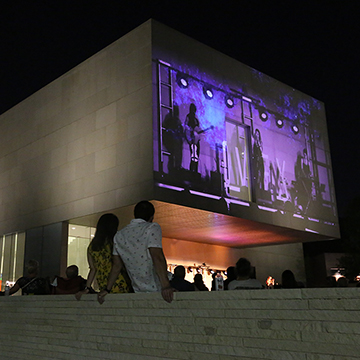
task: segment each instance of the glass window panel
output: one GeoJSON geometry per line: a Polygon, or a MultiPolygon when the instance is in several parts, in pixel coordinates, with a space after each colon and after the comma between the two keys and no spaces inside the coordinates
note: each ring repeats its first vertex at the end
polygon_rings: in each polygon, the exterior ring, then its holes
{"type": "Polygon", "coordinates": [[[3,270],[4,252],[5,238],[6,237],[2,236],[0,238],[0,290],[3,291],[4,291],[4,288],[3,283],[5,282],[5,278],[3,275],[3,270]]]}
{"type": "Polygon", "coordinates": [[[4,237],[4,241],[3,254],[3,270],[2,274],[4,284],[7,281],[14,281],[12,278],[11,268],[12,262],[11,256],[12,258],[11,250],[12,246],[11,241],[11,235],[7,235],[4,237]]]}
{"type": "Polygon", "coordinates": [[[19,278],[23,275],[24,263],[25,245],[25,241],[26,235],[25,237],[25,232],[20,232],[22,233],[17,233],[17,245],[15,257],[15,262],[16,260],[15,266],[14,264],[15,274],[14,279],[18,279],[19,278]]]}
{"type": "Polygon", "coordinates": [[[77,225],[72,224],[70,225],[69,226],[69,236],[78,237],[82,237],[89,238],[90,232],[90,228],[88,227],[77,225]]]}
{"type": "MultiPolygon", "coordinates": [[[[4,291],[5,285],[8,280],[12,285],[19,277],[23,276],[24,251],[25,245],[25,233],[15,233],[13,234],[9,234],[1,237],[0,246],[0,285],[1,291],[4,291]]],[[[20,291],[17,295],[21,295],[20,291]]]]}
{"type": "Polygon", "coordinates": [[[88,274],[89,268],[87,260],[87,248],[91,240],[95,233],[96,228],[70,224],[69,225],[68,250],[67,262],[67,266],[72,265],[77,265],[79,269],[79,274],[85,278],[86,278],[88,274]]]}

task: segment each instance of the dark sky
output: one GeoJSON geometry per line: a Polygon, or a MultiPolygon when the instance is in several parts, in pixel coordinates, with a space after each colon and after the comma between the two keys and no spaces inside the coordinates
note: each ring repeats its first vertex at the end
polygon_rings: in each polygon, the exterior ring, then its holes
{"type": "Polygon", "coordinates": [[[360,140],[358,136],[360,129],[360,90],[359,86],[360,42],[360,7],[357,0],[294,1],[244,0],[222,1],[180,1],[167,0],[141,1],[41,0],[1,1],[0,10],[0,114],[4,112],[36,91],[150,18],[155,19],[185,34],[325,103],[330,145],[339,213],[344,216],[348,203],[358,196],[360,200],[359,178],[360,140]]]}

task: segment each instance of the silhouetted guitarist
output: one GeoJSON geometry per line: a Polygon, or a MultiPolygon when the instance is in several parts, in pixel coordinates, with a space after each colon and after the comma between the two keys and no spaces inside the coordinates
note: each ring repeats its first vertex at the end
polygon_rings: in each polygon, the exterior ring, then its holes
{"type": "Polygon", "coordinates": [[[200,152],[200,135],[210,129],[214,129],[214,126],[210,126],[208,129],[201,130],[199,122],[195,114],[196,112],[196,108],[195,104],[191,103],[189,109],[189,114],[187,114],[184,125],[185,125],[185,137],[189,145],[190,149],[190,158],[191,156],[190,165],[190,171],[198,172],[198,164],[200,152]]]}
{"type": "Polygon", "coordinates": [[[198,172],[198,164],[200,152],[200,140],[199,131],[201,131],[199,121],[196,116],[196,107],[194,103],[190,103],[189,112],[186,117],[184,125],[185,125],[185,136],[190,148],[191,159],[190,162],[190,171],[198,172]]]}

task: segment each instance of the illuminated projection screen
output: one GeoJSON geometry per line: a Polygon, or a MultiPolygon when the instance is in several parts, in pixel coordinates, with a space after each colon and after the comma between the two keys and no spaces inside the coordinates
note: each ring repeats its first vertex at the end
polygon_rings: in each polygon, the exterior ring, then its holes
{"type": "Polygon", "coordinates": [[[338,222],[324,107],[323,103],[188,38],[178,36],[153,42],[154,126],[154,169],[158,199],[178,204],[294,229],[308,231],[332,237],[338,237],[338,222]]]}

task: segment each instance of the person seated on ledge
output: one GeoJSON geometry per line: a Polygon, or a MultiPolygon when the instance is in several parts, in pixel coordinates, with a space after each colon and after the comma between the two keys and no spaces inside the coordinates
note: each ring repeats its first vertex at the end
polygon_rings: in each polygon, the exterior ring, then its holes
{"type": "Polygon", "coordinates": [[[193,283],[195,291],[209,291],[209,290],[206,286],[203,280],[203,278],[201,274],[196,274],[194,277],[194,283],[193,283]]]}
{"type": "Polygon", "coordinates": [[[75,294],[79,291],[85,290],[86,284],[86,280],[78,274],[78,266],[74,265],[70,265],[66,270],[66,278],[61,277],[57,275],[54,280],[51,285],[52,285],[52,293],[57,295],[62,294],[75,294]]]}
{"type": "Polygon", "coordinates": [[[262,289],[263,287],[261,283],[257,280],[252,278],[250,278],[251,270],[251,265],[250,261],[245,258],[240,258],[236,264],[236,273],[237,277],[236,280],[231,281],[228,285],[228,290],[254,289],[262,289]]]}
{"type": "Polygon", "coordinates": [[[174,274],[172,279],[170,282],[170,286],[178,291],[194,291],[194,285],[185,279],[185,267],[181,265],[178,265],[174,270],[174,274]]]}
{"type": "MultiPolygon", "coordinates": [[[[90,293],[91,294],[95,292],[92,286],[94,279],[96,278],[97,285],[102,289],[106,288],[109,275],[112,269],[113,261],[112,262],[113,240],[119,225],[119,219],[114,213],[106,213],[100,217],[97,223],[95,234],[87,249],[87,256],[89,267],[89,271],[86,282],[86,286],[82,291],[78,291],[75,295],[76,300],[81,300],[82,295],[90,293]]],[[[116,275],[109,289],[109,293],[126,293],[131,292],[130,280],[128,278],[125,268],[116,275]]]]}
{"type": "Polygon", "coordinates": [[[174,289],[170,286],[168,276],[166,259],[162,247],[162,231],[160,225],[152,221],[154,220],[155,208],[151,202],[144,200],[136,204],[134,211],[134,219],[124,228],[115,233],[111,271],[108,277],[106,288],[101,291],[98,295],[98,302],[102,304],[113,285],[116,278],[123,268],[126,270],[131,280],[132,287],[135,292],[160,292],[163,299],[168,303],[172,303],[174,289]]]}
{"type": "MultiPolygon", "coordinates": [[[[44,295],[49,294],[49,285],[48,281],[44,278],[38,276],[39,269],[39,265],[38,261],[34,260],[30,260],[27,265],[27,276],[22,277],[17,280],[13,287],[10,288],[9,295],[16,293],[20,288],[22,291],[22,295],[44,295]]],[[[4,295],[4,293],[1,294],[4,295]]]]}
{"type": "Polygon", "coordinates": [[[293,273],[291,270],[284,270],[282,274],[282,281],[281,288],[291,289],[298,288],[300,287],[298,282],[297,282],[293,273]]]}
{"type": "Polygon", "coordinates": [[[341,277],[337,279],[337,287],[347,287],[349,286],[348,279],[344,277],[341,277]]]}
{"type": "Polygon", "coordinates": [[[224,282],[224,290],[228,290],[228,285],[231,281],[236,280],[236,270],[234,266],[231,266],[227,268],[226,273],[227,278],[226,279],[224,282]]]}

